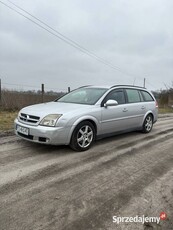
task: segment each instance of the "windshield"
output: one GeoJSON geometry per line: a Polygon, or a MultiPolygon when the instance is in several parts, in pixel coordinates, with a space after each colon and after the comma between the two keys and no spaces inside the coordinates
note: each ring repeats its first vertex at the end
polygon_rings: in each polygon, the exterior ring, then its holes
{"type": "Polygon", "coordinates": [[[71,103],[83,104],[92,105],[96,103],[99,99],[108,89],[102,88],[80,88],[78,89],[73,91],[65,95],[56,101],[60,102],[71,103]]]}

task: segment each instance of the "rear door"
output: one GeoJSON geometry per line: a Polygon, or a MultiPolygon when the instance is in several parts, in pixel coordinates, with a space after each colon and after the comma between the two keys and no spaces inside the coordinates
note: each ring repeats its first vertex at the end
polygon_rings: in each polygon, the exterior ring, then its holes
{"type": "Polygon", "coordinates": [[[152,111],[152,113],[154,116],[154,121],[158,120],[157,119],[158,114],[157,116],[158,111],[157,104],[153,97],[149,92],[142,90],[140,92],[143,98],[144,102],[144,106],[146,109],[146,114],[148,111],[152,111]]]}
{"type": "Polygon", "coordinates": [[[140,92],[138,89],[134,89],[128,88],[130,89],[125,89],[125,91],[127,99],[127,105],[126,107],[128,111],[127,110],[128,118],[128,128],[138,128],[142,126],[144,116],[146,112],[146,105],[140,92]]]}

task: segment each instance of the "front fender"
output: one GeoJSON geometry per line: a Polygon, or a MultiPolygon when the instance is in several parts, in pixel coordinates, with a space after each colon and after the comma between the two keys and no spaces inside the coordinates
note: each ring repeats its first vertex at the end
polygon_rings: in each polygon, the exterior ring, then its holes
{"type": "Polygon", "coordinates": [[[87,115],[88,116],[83,116],[79,118],[75,121],[71,127],[68,137],[68,144],[70,143],[71,137],[74,130],[78,124],[84,121],[89,120],[93,121],[94,122],[96,126],[97,132],[98,134],[100,131],[100,125],[97,119],[93,116],[87,115]]]}

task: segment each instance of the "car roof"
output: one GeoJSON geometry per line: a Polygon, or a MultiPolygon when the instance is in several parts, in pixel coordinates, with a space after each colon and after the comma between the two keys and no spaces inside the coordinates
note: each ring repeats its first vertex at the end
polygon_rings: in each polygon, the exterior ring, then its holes
{"type": "Polygon", "coordinates": [[[142,89],[146,90],[146,88],[144,87],[132,85],[114,85],[112,86],[108,85],[110,86],[106,85],[85,85],[87,86],[83,86],[79,88],[103,88],[107,89],[120,88],[135,88],[142,89]]]}

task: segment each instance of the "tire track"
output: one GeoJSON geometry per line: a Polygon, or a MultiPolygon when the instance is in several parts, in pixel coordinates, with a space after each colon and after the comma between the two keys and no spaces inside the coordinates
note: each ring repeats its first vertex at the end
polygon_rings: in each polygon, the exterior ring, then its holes
{"type": "Polygon", "coordinates": [[[67,147],[57,147],[43,146],[19,140],[13,137],[1,138],[0,157],[0,225],[3,230],[43,229],[48,230],[59,229],[107,229],[105,228],[113,214],[123,207],[126,207],[132,198],[139,195],[145,187],[155,182],[157,178],[161,177],[173,167],[173,155],[172,151],[173,145],[172,141],[173,137],[173,117],[164,119],[164,118],[159,119],[151,133],[147,135],[143,134],[137,132],[109,138],[97,142],[93,148],[86,152],[78,153],[73,152],[67,147]]]}
{"type": "Polygon", "coordinates": [[[125,157],[134,150],[138,151],[146,146],[147,148],[155,144],[159,141],[166,140],[164,139],[172,138],[173,133],[173,129],[168,129],[170,130],[163,131],[154,135],[149,137],[147,136],[143,139],[145,142],[141,144],[139,140],[130,142],[126,144],[123,144],[118,146],[114,146],[111,150],[113,153],[110,152],[110,149],[101,153],[100,152],[92,156],[83,156],[82,158],[76,159],[76,156],[72,156],[71,160],[68,164],[66,160],[68,157],[63,156],[57,160],[55,155],[49,160],[48,158],[46,161],[45,157],[37,156],[31,160],[27,158],[26,161],[22,162],[21,163],[25,170],[23,174],[19,162],[17,163],[17,171],[15,166],[12,172],[8,169],[12,167],[12,166],[7,167],[1,170],[0,169],[0,173],[7,171],[4,175],[4,181],[1,177],[0,182],[1,189],[0,192],[1,196],[3,193],[12,192],[14,187],[18,189],[22,188],[22,189],[33,181],[34,183],[44,179],[44,182],[46,179],[50,180],[58,173],[61,180],[61,174],[64,174],[64,178],[67,174],[67,180],[70,174],[76,175],[76,170],[78,174],[82,173],[86,170],[93,168],[95,168],[101,164],[105,164],[121,157],[125,157]],[[116,151],[116,155],[114,152],[112,151],[116,151]],[[74,163],[72,161],[74,157],[74,163]],[[20,167],[20,172],[18,169],[20,167]],[[78,169],[81,168],[81,170],[78,169]]]}

